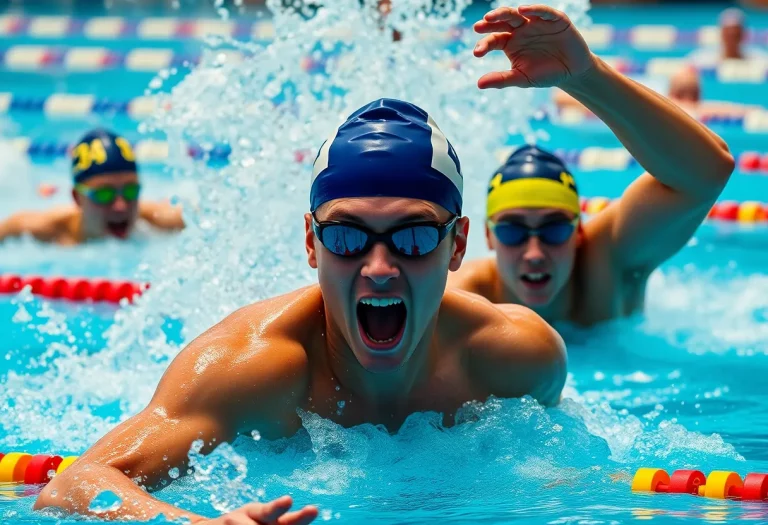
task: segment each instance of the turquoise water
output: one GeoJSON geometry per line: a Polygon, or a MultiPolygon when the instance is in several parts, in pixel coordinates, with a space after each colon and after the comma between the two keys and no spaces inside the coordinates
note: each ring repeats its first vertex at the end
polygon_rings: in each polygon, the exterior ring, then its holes
{"type": "MultiPolygon", "coordinates": [[[[765,506],[681,496],[631,494],[629,480],[637,467],[732,469],[740,473],[768,471],[766,373],[768,369],[768,276],[765,270],[766,228],[705,224],[690,244],[651,276],[645,314],[588,330],[560,326],[569,346],[569,380],[561,407],[544,410],[528,400],[495,400],[465,409],[459,425],[445,429],[436,414],[416,414],[393,436],[369,425],[346,430],[304,413],[304,430],[293,438],[272,443],[245,436],[204,458],[190,450],[194,473],[161,491],[157,497],[210,516],[251,501],[291,493],[298,504],[318,504],[323,519],[345,523],[420,523],[433,522],[620,523],[649,518],[657,523],[767,521],[765,506]]],[[[166,169],[154,166],[143,171],[149,196],[177,195],[189,208],[189,229],[177,238],[146,234],[126,245],[108,242],[68,249],[21,241],[0,247],[0,272],[126,277],[152,281],[152,289],[132,308],[47,303],[24,294],[0,299],[0,394],[0,450],[79,454],[120,421],[144,407],[165,367],[186,342],[241,305],[312,282],[301,245],[307,171],[291,161],[294,148],[315,147],[338,112],[308,97],[296,100],[295,115],[259,106],[252,114],[242,109],[250,102],[260,101],[278,69],[275,55],[298,91],[316,87],[297,67],[301,52],[287,37],[276,43],[275,54],[231,69],[207,61],[187,78],[171,80],[164,88],[179,109],[142,127],[126,116],[55,120],[37,114],[11,113],[3,121],[3,135],[66,141],[95,123],[113,126],[130,137],[166,135],[173,144],[183,139],[229,141],[233,146],[232,164],[218,171],[175,155],[166,169]]],[[[529,116],[536,104],[530,93],[510,92],[505,100],[476,101],[476,93],[462,88],[463,77],[440,73],[445,80],[429,94],[446,106],[425,101],[461,154],[467,177],[468,214],[480,225],[484,181],[495,163],[490,153],[502,144],[520,142],[520,135],[507,136],[506,128],[529,116]],[[506,116],[495,131],[486,108],[498,103],[506,116]],[[463,108],[453,119],[450,106],[463,108]]],[[[4,150],[0,200],[2,212],[66,202],[66,190],[49,201],[35,195],[38,181],[66,185],[66,163],[41,164],[4,150]]],[[[123,99],[142,95],[152,76],[122,71],[52,79],[42,74],[24,74],[31,91],[45,95],[57,90],[86,94],[96,84],[103,95],[123,99]]],[[[35,487],[0,487],[0,518],[7,523],[74,523],[75,519],[32,513],[35,487]]],[[[575,130],[544,124],[553,148],[615,147],[618,143],[603,126],[586,124],[575,130]]],[[[388,72],[371,61],[336,79],[336,86],[350,89],[348,105],[378,96],[376,84],[388,72]]],[[[625,173],[604,171],[576,173],[583,195],[616,197],[639,172],[636,168],[625,173]]],[[[735,173],[723,198],[767,200],[768,177],[735,173]]],[[[594,21],[620,24],[667,20],[679,11],[593,10],[594,21]]],[[[765,135],[751,135],[733,127],[720,130],[734,151],[765,150],[765,135]]],[[[387,92],[423,101],[423,78],[433,73],[427,64],[387,92]]],[[[414,60],[373,39],[360,46],[370,58],[373,51],[392,52],[396,66],[414,60]]],[[[680,27],[712,22],[716,9],[689,10],[680,27]]],[[[20,77],[15,73],[2,73],[0,91],[11,91],[20,77]]],[[[476,225],[471,257],[486,254],[476,225]]],[[[741,85],[722,91],[739,101],[741,85]]],[[[85,46],[74,38],[60,43],[85,46]]]]}

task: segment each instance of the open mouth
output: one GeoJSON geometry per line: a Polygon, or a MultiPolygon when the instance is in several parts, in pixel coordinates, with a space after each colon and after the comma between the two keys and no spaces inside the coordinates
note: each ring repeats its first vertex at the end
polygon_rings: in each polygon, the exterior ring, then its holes
{"type": "Polygon", "coordinates": [[[127,237],[130,225],[130,223],[127,219],[122,221],[107,221],[106,225],[108,232],[112,235],[116,237],[123,238],[127,237]]]}
{"type": "Polygon", "coordinates": [[[357,305],[357,314],[360,333],[364,343],[372,350],[383,351],[391,350],[399,344],[403,337],[407,316],[407,311],[402,299],[395,297],[367,297],[361,299],[357,305]]]}
{"type": "Polygon", "coordinates": [[[540,289],[547,285],[551,279],[551,275],[547,273],[533,272],[529,272],[531,273],[526,273],[521,276],[521,279],[525,285],[529,288],[534,289],[540,289]]]}

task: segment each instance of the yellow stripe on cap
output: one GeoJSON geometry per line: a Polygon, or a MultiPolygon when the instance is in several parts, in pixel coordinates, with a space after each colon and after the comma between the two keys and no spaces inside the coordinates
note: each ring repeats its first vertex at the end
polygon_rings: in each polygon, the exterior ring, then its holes
{"type": "Polygon", "coordinates": [[[522,178],[512,180],[496,185],[488,194],[487,205],[487,216],[490,217],[503,210],[515,208],[556,208],[570,211],[578,215],[580,212],[580,208],[578,195],[574,189],[563,183],[554,180],[541,178],[522,178]]]}

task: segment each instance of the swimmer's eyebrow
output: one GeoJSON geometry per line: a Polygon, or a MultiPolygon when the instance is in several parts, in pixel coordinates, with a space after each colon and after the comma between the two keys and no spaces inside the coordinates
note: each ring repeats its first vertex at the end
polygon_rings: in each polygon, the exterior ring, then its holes
{"type": "MultiPolygon", "coordinates": [[[[426,211],[401,216],[391,223],[392,227],[412,222],[441,222],[436,214],[426,211]]],[[[358,216],[342,211],[338,211],[332,210],[327,216],[319,221],[338,221],[354,223],[363,226],[368,226],[365,221],[358,216]]]]}
{"type": "MultiPolygon", "coordinates": [[[[544,224],[563,220],[564,221],[568,221],[572,218],[562,212],[556,211],[540,216],[539,224],[544,224]]],[[[511,214],[509,215],[505,215],[499,218],[497,222],[512,222],[524,224],[526,221],[526,215],[511,214]]]]}

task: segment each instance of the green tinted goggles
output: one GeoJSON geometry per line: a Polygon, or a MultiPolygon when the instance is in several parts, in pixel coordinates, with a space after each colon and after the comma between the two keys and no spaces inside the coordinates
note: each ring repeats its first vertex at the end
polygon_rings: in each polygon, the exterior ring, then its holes
{"type": "Polygon", "coordinates": [[[141,188],[139,183],[130,183],[121,187],[107,186],[103,186],[96,188],[92,188],[83,184],[79,184],[75,185],[75,190],[79,193],[85,196],[97,205],[110,205],[116,200],[118,196],[122,196],[125,201],[132,202],[138,200],[141,188]]]}

